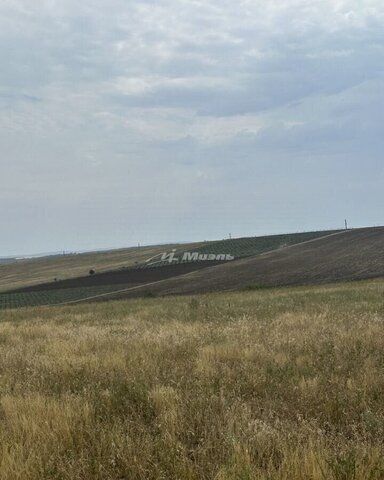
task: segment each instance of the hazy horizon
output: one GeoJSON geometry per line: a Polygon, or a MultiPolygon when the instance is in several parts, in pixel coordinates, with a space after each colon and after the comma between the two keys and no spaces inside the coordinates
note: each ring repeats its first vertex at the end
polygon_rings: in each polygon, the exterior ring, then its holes
{"type": "MultiPolygon", "coordinates": [[[[326,228],[305,230],[279,231],[272,233],[269,232],[252,235],[233,235],[232,233],[226,237],[218,238],[204,238],[192,240],[179,240],[160,242],[140,243],[128,245],[113,245],[92,249],[93,248],[81,250],[69,249],[47,251],[15,253],[10,255],[0,255],[0,259],[27,258],[31,258],[47,256],[52,256],[65,254],[66,255],[87,253],[108,251],[141,247],[146,247],[164,245],[179,244],[181,245],[196,242],[208,242],[249,237],[256,237],[291,234],[322,231],[345,230],[344,222],[343,225],[335,228],[326,228]]],[[[380,227],[384,227],[384,225],[362,225],[354,226],[348,225],[348,229],[373,228],[380,227]]]]}
{"type": "Polygon", "coordinates": [[[119,248],[126,246],[227,238],[291,232],[343,228],[346,217],[351,227],[384,225],[383,200],[384,177],[382,119],[384,107],[384,4],[378,0],[287,0],[283,2],[198,0],[112,0],[108,1],[8,0],[0,4],[0,212],[3,226],[0,239],[0,258],[66,250],[77,251],[119,248]]]}

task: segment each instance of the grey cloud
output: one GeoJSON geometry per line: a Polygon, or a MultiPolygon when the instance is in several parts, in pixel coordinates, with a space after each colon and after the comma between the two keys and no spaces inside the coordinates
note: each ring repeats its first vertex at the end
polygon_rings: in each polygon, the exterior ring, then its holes
{"type": "Polygon", "coordinates": [[[220,237],[232,230],[240,235],[280,230],[333,227],[350,212],[356,223],[384,222],[380,208],[383,140],[382,134],[384,35],[384,10],[381,0],[365,2],[327,0],[274,2],[222,1],[151,1],[121,0],[47,1],[9,0],[0,5],[0,147],[0,214],[12,219],[5,237],[0,240],[0,256],[14,252],[48,250],[96,247],[184,239],[220,237]],[[28,229],[28,244],[21,233],[28,229]],[[364,201],[363,190],[370,193],[364,201]]]}

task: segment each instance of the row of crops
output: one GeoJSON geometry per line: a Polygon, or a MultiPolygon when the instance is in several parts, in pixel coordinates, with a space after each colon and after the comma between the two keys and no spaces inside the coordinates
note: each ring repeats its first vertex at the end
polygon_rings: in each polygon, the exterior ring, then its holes
{"type": "MultiPolygon", "coordinates": [[[[235,259],[262,254],[273,250],[319,238],[339,231],[331,230],[333,231],[325,231],[309,232],[256,237],[248,237],[209,242],[207,244],[193,250],[201,254],[229,254],[235,257],[235,259]]],[[[157,262],[155,266],[163,266],[168,264],[168,262],[157,262]]],[[[178,252],[177,257],[181,258],[184,252],[178,252]]]]}
{"type": "MultiPolygon", "coordinates": [[[[230,239],[212,242],[208,242],[204,245],[193,250],[201,254],[227,254],[231,255],[236,259],[260,254],[277,249],[311,240],[337,232],[338,231],[324,231],[320,232],[311,232],[258,237],[250,237],[235,239],[230,239]]],[[[28,306],[47,305],[51,305],[80,300],[90,297],[112,292],[127,288],[132,285],[117,284],[119,285],[97,285],[84,287],[68,288],[60,288],[40,291],[7,293],[0,294],[0,309],[16,308],[28,306]]],[[[128,268],[131,270],[137,268],[145,268],[150,266],[146,264],[128,268]]],[[[156,266],[169,265],[169,262],[160,262],[151,266],[156,266]]],[[[181,258],[184,252],[177,252],[176,257],[181,258]]]]}
{"type": "Polygon", "coordinates": [[[106,285],[104,286],[99,286],[63,289],[44,291],[31,292],[9,293],[0,294],[0,310],[15,308],[36,306],[41,305],[52,305],[79,300],[106,293],[111,293],[129,287],[125,285],[106,285]]]}
{"type": "Polygon", "coordinates": [[[235,239],[229,239],[213,242],[196,249],[200,253],[214,253],[212,254],[228,253],[238,258],[256,255],[287,246],[296,244],[322,237],[337,232],[335,231],[322,231],[320,232],[309,232],[293,234],[286,234],[258,237],[250,237],[235,239]]]}

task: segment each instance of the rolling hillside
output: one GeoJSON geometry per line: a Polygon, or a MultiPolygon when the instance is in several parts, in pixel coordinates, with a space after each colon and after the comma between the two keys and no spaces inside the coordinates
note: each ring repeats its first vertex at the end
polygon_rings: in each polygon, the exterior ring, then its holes
{"type": "MultiPolygon", "coordinates": [[[[189,249],[189,245],[170,244],[170,245],[147,246],[98,252],[44,257],[35,259],[22,260],[10,264],[0,265],[0,291],[6,291],[53,281],[54,277],[60,280],[74,278],[86,275],[91,268],[98,272],[103,272],[121,268],[122,267],[133,267],[144,262],[150,257],[161,253],[165,250],[175,248],[179,250],[189,249]]],[[[203,243],[191,244],[192,245],[198,247],[203,243]]]]}
{"type": "MultiPolygon", "coordinates": [[[[54,256],[19,261],[9,265],[0,265],[0,292],[12,292],[16,290],[31,291],[73,288],[89,288],[114,285],[129,285],[156,281],[185,273],[215,264],[215,262],[209,262],[188,264],[184,263],[177,268],[169,269],[169,263],[159,261],[163,252],[175,249],[177,258],[182,258],[183,253],[192,251],[201,254],[232,254],[236,259],[259,254],[324,236],[334,232],[326,231],[300,233],[231,239],[216,241],[185,244],[174,244],[79,254],[54,256]],[[162,273],[155,271],[153,267],[167,267],[162,273]],[[92,267],[97,273],[91,277],[87,274],[92,267]],[[146,262],[153,257],[154,265],[146,262]],[[142,269],[150,269],[145,274],[142,269]]],[[[78,293],[74,293],[74,297],[78,298],[78,293]]]]}
{"type": "MultiPolygon", "coordinates": [[[[338,232],[340,230],[333,230],[329,231],[316,231],[274,235],[250,237],[244,237],[207,242],[203,242],[200,246],[196,244],[192,246],[194,252],[205,255],[216,254],[214,255],[226,254],[230,254],[236,259],[258,255],[270,251],[322,237],[338,232]]],[[[163,262],[157,262],[156,266],[163,266],[168,264],[163,262]]],[[[190,250],[191,244],[188,248],[184,248],[184,252],[190,250]]],[[[180,252],[179,257],[184,253],[180,252]]]]}
{"type": "Polygon", "coordinates": [[[174,279],[165,280],[149,287],[144,286],[120,295],[119,298],[125,298],[141,296],[150,292],[155,295],[190,294],[270,286],[301,285],[384,277],[384,227],[378,227],[345,231],[303,243],[287,247],[260,255],[209,268],[174,279]]]}

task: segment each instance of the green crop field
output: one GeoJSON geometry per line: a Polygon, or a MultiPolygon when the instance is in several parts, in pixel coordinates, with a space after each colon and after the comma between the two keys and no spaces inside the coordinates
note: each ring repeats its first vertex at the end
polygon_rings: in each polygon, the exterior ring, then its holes
{"type": "MultiPolygon", "coordinates": [[[[247,237],[231,239],[226,239],[218,241],[207,242],[202,245],[192,249],[193,252],[197,252],[201,254],[229,254],[237,258],[242,258],[257,255],[281,248],[312,240],[337,233],[341,230],[332,230],[326,231],[308,232],[288,234],[275,235],[255,237],[247,237]]],[[[154,265],[159,266],[167,265],[167,262],[159,262],[154,265]]],[[[177,256],[181,259],[183,252],[178,252],[177,256]]],[[[186,252],[191,250],[183,250],[186,252]]]]}
{"type": "Polygon", "coordinates": [[[247,237],[235,239],[229,239],[220,241],[212,242],[194,250],[200,253],[215,254],[227,253],[239,258],[256,255],[280,248],[304,242],[335,233],[338,231],[322,231],[320,232],[309,232],[293,234],[287,234],[256,237],[247,237]]]}
{"type": "MultiPolygon", "coordinates": [[[[0,309],[56,304],[73,301],[122,289],[124,285],[91,286],[76,288],[63,288],[58,284],[57,289],[50,291],[6,293],[6,291],[15,288],[41,283],[45,280],[52,281],[54,276],[60,279],[74,277],[76,271],[79,277],[87,274],[86,265],[91,266],[98,264],[97,273],[112,270],[117,271],[122,268],[124,259],[127,263],[124,270],[134,270],[151,266],[161,267],[169,264],[165,262],[159,262],[152,265],[146,264],[145,260],[154,253],[159,257],[163,251],[171,250],[175,245],[161,246],[123,251],[76,255],[66,257],[55,257],[23,262],[14,265],[0,266],[0,309]]],[[[182,258],[183,252],[190,251],[197,252],[201,254],[230,254],[236,259],[256,255],[329,235],[338,231],[323,231],[256,237],[250,237],[192,244],[179,246],[176,254],[177,258],[182,258]]]]}
{"type": "Polygon", "coordinates": [[[43,291],[31,292],[9,293],[0,294],[0,310],[5,309],[44,305],[52,305],[79,300],[98,295],[115,292],[129,287],[125,285],[107,285],[105,286],[83,287],[43,291]]]}

